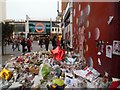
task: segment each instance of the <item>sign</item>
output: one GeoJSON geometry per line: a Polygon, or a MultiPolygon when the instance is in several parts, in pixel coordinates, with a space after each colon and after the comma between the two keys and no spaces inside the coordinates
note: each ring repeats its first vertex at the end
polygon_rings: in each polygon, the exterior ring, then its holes
{"type": "Polygon", "coordinates": [[[43,33],[45,29],[45,28],[44,24],[40,23],[37,23],[35,26],[35,28],[36,32],[41,33],[43,33]]]}
{"type": "Polygon", "coordinates": [[[50,22],[46,21],[29,21],[29,33],[34,34],[50,34],[51,28],[51,26],[50,22]]]}

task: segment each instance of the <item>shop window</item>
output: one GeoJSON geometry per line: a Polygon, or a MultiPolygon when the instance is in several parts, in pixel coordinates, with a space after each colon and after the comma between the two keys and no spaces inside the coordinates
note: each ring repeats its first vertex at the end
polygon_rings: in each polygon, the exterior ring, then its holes
{"type": "Polygon", "coordinates": [[[56,27],[55,29],[55,33],[57,31],[56,27]]]}
{"type": "Polygon", "coordinates": [[[52,31],[54,31],[54,28],[52,28],[52,31]]]}
{"type": "Polygon", "coordinates": [[[48,25],[47,23],[46,27],[50,27],[49,23],[48,25]]]}

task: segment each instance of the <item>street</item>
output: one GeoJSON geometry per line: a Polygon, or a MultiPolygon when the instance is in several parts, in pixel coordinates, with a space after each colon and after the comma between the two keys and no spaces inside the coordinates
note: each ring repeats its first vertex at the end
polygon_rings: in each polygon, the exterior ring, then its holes
{"type": "MultiPolygon", "coordinates": [[[[6,46],[5,50],[4,48],[5,51],[5,55],[3,57],[0,53],[0,61],[1,59],[0,64],[3,64],[8,60],[15,56],[18,56],[22,54],[22,47],[20,44],[20,51],[17,50],[17,48],[14,52],[12,49],[12,45],[8,45],[10,46],[6,46]]],[[[40,51],[45,50],[45,46],[44,44],[42,48],[39,46],[37,41],[33,41],[32,46],[32,51],[38,51],[42,50],[40,51]]],[[[51,42],[50,41],[49,50],[53,49],[52,48],[51,42]]],[[[0,48],[0,52],[2,52],[1,46],[0,48]]]]}

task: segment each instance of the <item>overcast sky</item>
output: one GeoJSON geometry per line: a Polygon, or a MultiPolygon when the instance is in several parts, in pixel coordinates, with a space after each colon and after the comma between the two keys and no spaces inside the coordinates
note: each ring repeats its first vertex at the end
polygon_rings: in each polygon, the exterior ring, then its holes
{"type": "Polygon", "coordinates": [[[57,1],[59,1],[59,9],[61,9],[61,0],[6,0],[6,9],[7,19],[26,19],[26,15],[27,15],[32,19],[51,19],[49,18],[55,19],[57,15],[57,1]]]}

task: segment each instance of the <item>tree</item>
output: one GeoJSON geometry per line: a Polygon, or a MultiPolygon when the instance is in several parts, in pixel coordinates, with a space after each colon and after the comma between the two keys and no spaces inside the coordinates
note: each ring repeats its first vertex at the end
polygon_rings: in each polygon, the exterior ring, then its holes
{"type": "Polygon", "coordinates": [[[12,34],[14,29],[14,25],[13,24],[9,24],[9,22],[4,22],[6,23],[2,23],[2,53],[4,56],[4,48],[6,41],[6,39],[9,39],[12,34]]]}

